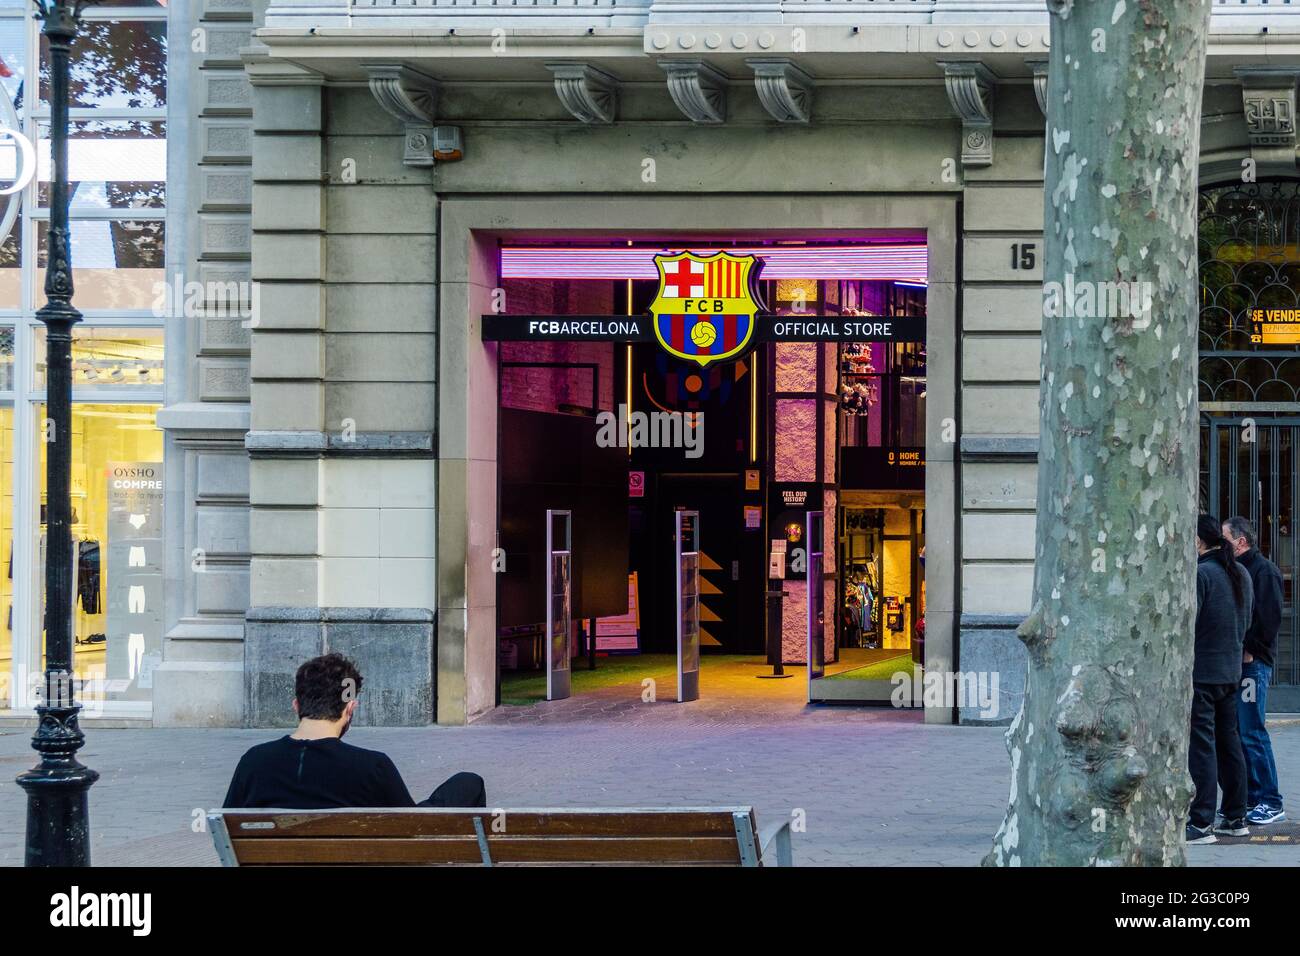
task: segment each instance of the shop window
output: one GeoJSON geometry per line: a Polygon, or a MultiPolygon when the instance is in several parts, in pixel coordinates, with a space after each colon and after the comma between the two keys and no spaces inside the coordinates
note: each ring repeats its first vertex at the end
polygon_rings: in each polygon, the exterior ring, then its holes
{"type": "Polygon", "coordinates": [[[18,309],[21,304],[21,230],[16,222],[10,233],[0,244],[0,309],[18,309]]]}
{"type": "MultiPolygon", "coordinates": [[[[157,406],[150,404],[75,404],[72,419],[72,482],[74,669],[80,699],[95,701],[150,701],[153,669],[161,662],[163,625],[163,434],[155,425],[157,406]]],[[[34,633],[42,634],[45,562],[45,443],[40,441],[37,486],[41,491],[33,572],[36,616],[32,623],[34,633]]],[[[44,427],[45,405],[35,406],[37,436],[44,427]]]]}
{"type": "Polygon", "coordinates": [[[0,392],[12,392],[15,386],[14,358],[15,354],[15,328],[11,326],[0,326],[0,392]]]}
{"type": "MultiPolygon", "coordinates": [[[[11,682],[14,643],[14,497],[14,414],[12,404],[0,404],[0,549],[0,558],[4,563],[0,581],[0,709],[12,707],[13,693],[11,682]]],[[[9,340],[12,346],[12,329],[9,340]]]]}
{"type": "MultiPolygon", "coordinates": [[[[74,108],[162,108],[166,106],[167,24],[164,20],[128,21],[86,19],[73,45],[70,70],[70,105],[74,108]]],[[[49,101],[49,59],[47,42],[41,37],[40,99],[43,104],[49,101]]]]}
{"type": "Polygon", "coordinates": [[[1200,402],[1249,402],[1292,403],[1300,400],[1300,331],[1300,324],[1288,320],[1300,306],[1300,182],[1275,181],[1206,188],[1200,195],[1198,228],[1199,248],[1199,294],[1200,402]],[[1283,320],[1265,323],[1258,321],[1274,311],[1281,314],[1283,320]]]}
{"type": "MultiPolygon", "coordinates": [[[[152,310],[158,298],[158,290],[165,287],[164,253],[165,249],[165,227],[162,219],[82,219],[71,222],[72,261],[77,307],[81,310],[152,310]]],[[[43,286],[43,271],[46,267],[48,222],[37,221],[38,271],[33,273],[34,296],[39,300],[43,286]]]]}
{"type": "MultiPolygon", "coordinates": [[[[22,110],[22,96],[21,91],[26,72],[25,67],[25,54],[28,23],[23,17],[6,17],[0,21],[0,86],[4,91],[16,110],[21,114],[22,110]]],[[[4,4],[0,3],[0,10],[4,10],[4,4]]]]}
{"type": "MultiPolygon", "coordinates": [[[[161,328],[133,328],[79,325],[74,327],[72,355],[74,389],[157,390],[164,385],[163,332],[161,328]]],[[[36,358],[34,389],[46,388],[46,364],[45,331],[42,326],[34,330],[36,358]]]]}
{"type": "MultiPolygon", "coordinates": [[[[71,123],[69,143],[69,177],[72,190],[70,199],[74,207],[97,209],[162,209],[165,200],[166,160],[166,124],[160,121],[132,120],[94,120],[71,123]]],[[[49,127],[42,123],[38,147],[40,176],[38,199],[41,208],[49,206],[49,180],[51,173],[49,127]]]]}
{"type": "MultiPolygon", "coordinates": [[[[74,109],[103,111],[73,117],[69,144],[72,254],[77,308],[89,316],[73,330],[73,488],[77,538],[76,671],[92,684],[78,694],[85,700],[139,701],[129,712],[146,711],[152,670],[161,652],[161,491],[147,482],[161,482],[162,437],[153,420],[163,389],[163,313],[158,309],[165,271],[167,2],[163,0],[100,0],[88,7],[72,56],[71,96],[74,109]],[[144,485],[110,488],[110,470],[154,471],[144,485]]],[[[0,534],[6,573],[0,581],[0,707],[31,706],[32,695],[13,684],[15,677],[40,670],[43,642],[44,407],[47,336],[35,313],[44,303],[49,201],[49,57],[29,0],[0,0],[0,127],[20,129],[35,145],[35,181],[30,204],[0,197],[0,333],[0,534]],[[15,439],[23,444],[22,470],[14,477],[15,439]],[[24,368],[15,368],[15,351],[22,353],[24,368]],[[39,50],[39,63],[27,54],[39,50]]],[[[21,156],[14,138],[0,138],[0,185],[14,181],[21,156]]]]}

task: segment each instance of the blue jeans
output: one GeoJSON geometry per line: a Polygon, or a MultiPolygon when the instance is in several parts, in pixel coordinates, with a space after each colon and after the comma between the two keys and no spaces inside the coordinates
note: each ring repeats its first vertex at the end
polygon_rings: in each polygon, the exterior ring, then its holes
{"type": "Polygon", "coordinates": [[[1267,689],[1271,679],[1272,668],[1257,660],[1243,664],[1241,692],[1238,696],[1238,720],[1240,736],[1247,769],[1248,806],[1252,808],[1262,804],[1276,810],[1283,810],[1283,800],[1280,793],[1276,765],[1270,739],[1265,722],[1267,689]]]}

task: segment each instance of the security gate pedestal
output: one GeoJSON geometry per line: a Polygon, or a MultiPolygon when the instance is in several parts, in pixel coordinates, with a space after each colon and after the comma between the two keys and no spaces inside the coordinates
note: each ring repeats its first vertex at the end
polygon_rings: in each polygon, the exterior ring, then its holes
{"type": "Polygon", "coordinates": [[[677,630],[677,700],[680,702],[699,699],[699,513],[695,511],[676,511],[675,516],[676,590],[677,630]]]}
{"type": "Polygon", "coordinates": [[[813,701],[813,682],[825,676],[825,639],[824,616],[825,590],[822,578],[824,557],[823,511],[811,511],[806,514],[805,525],[805,545],[807,553],[806,587],[807,631],[807,686],[809,703],[813,701]]]}
{"type": "Polygon", "coordinates": [[[566,510],[546,510],[546,645],[547,700],[565,699],[571,695],[571,674],[570,659],[572,624],[572,595],[571,512],[566,510]]]}

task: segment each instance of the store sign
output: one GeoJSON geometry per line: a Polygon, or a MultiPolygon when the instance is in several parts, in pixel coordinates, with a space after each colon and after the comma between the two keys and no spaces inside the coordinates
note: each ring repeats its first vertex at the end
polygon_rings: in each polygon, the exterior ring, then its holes
{"type": "Polygon", "coordinates": [[[1300,344],[1300,309],[1253,309],[1250,314],[1251,326],[1251,344],[1270,345],[1293,345],[1300,344]]]}
{"type": "Polygon", "coordinates": [[[746,348],[753,334],[759,306],[751,288],[751,277],[759,270],[755,256],[734,256],[722,251],[705,258],[686,251],[672,255],[658,255],[654,257],[659,274],[659,288],[650,309],[658,342],[670,355],[705,366],[712,362],[734,357],[746,348]]]}
{"type": "Polygon", "coordinates": [[[107,581],[106,676],[110,689],[132,698],[132,691],[151,689],[153,670],[161,663],[163,636],[163,552],[164,484],[161,462],[109,462],[107,469],[107,581]]]}
{"type": "Polygon", "coordinates": [[[891,450],[887,453],[887,463],[892,466],[903,467],[924,467],[925,463],[924,453],[922,449],[909,450],[905,449],[891,450]]]}
{"type": "Polygon", "coordinates": [[[801,580],[806,577],[809,554],[808,543],[805,539],[808,510],[818,508],[821,496],[821,486],[807,483],[800,484],[771,483],[769,487],[769,530],[771,534],[780,536],[773,539],[773,552],[779,540],[786,555],[784,578],[801,580]]]}
{"type": "Polygon", "coordinates": [[[671,355],[703,366],[736,358],[759,342],[896,342],[924,341],[926,319],[922,316],[764,315],[754,288],[762,262],[755,254],[737,255],[721,251],[705,256],[683,251],[654,256],[659,285],[648,317],[587,315],[547,316],[489,314],[481,316],[481,336],[484,341],[603,341],[625,343],[656,341],[671,355]]]}
{"type": "Polygon", "coordinates": [[[37,173],[36,151],[30,139],[20,132],[21,122],[7,95],[0,95],[0,197],[4,197],[4,210],[0,217],[0,244],[7,239],[18,217],[24,191],[37,173]],[[12,165],[6,154],[12,152],[12,165]]]}

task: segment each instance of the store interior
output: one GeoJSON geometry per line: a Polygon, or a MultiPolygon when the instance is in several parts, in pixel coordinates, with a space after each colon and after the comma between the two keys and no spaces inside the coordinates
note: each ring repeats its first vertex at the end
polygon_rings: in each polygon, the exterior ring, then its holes
{"type": "MultiPolygon", "coordinates": [[[[163,618],[162,544],[163,526],[162,489],[163,433],[154,423],[158,404],[134,399],[156,390],[163,384],[162,329],[82,325],[75,329],[72,358],[75,398],[72,410],[72,558],[73,666],[78,698],[90,704],[107,701],[144,703],[150,698],[152,668],[160,662],[163,618]]],[[[46,406],[39,402],[30,405],[29,441],[37,453],[20,463],[16,455],[15,411],[12,405],[0,407],[0,540],[4,546],[5,572],[0,581],[0,709],[11,708],[22,694],[12,681],[24,671],[37,674],[44,666],[45,517],[46,406]],[[30,482],[32,511],[15,527],[18,485],[30,482]]],[[[45,385],[43,329],[35,329],[34,388],[45,385]]],[[[13,366],[4,369],[12,384],[13,366]]]]}
{"type": "MultiPolygon", "coordinates": [[[[148,700],[150,683],[142,669],[161,661],[161,499],[156,495],[152,507],[138,507],[135,495],[114,491],[114,474],[154,464],[159,489],[164,436],[155,425],[156,405],[79,403],[73,409],[72,491],[74,675],[79,682],[78,697],[87,700],[148,700]],[[133,520],[145,519],[138,528],[132,526],[133,520]]],[[[44,495],[42,490],[37,548],[39,573],[33,583],[34,593],[43,597],[33,607],[44,608],[44,495]]],[[[38,487],[44,489],[46,459],[43,445],[39,460],[38,487]]],[[[44,405],[36,408],[38,423],[44,415],[44,405]]]]}
{"type": "MultiPolygon", "coordinates": [[[[670,678],[675,664],[672,511],[685,507],[701,513],[701,684],[761,697],[804,692],[805,681],[755,680],[774,671],[764,592],[806,595],[803,581],[768,580],[768,524],[776,518],[767,490],[777,482],[811,480],[827,510],[828,534],[825,677],[814,684],[835,683],[826,699],[888,700],[888,679],[898,667],[923,661],[925,597],[924,548],[925,342],[763,344],[741,358],[704,368],[677,360],[654,343],[564,342],[503,342],[498,345],[502,455],[500,535],[511,568],[542,569],[539,515],[548,507],[568,507],[574,515],[574,621],[570,649],[573,694],[598,693],[670,678]],[[706,424],[703,453],[691,460],[675,448],[595,448],[596,415],[627,408],[701,414],[706,424]],[[788,447],[781,430],[805,431],[816,418],[827,465],[804,476],[777,462],[788,447]],[[549,429],[545,463],[514,448],[521,411],[536,434],[549,429]],[[601,550],[584,557],[583,526],[600,528],[601,550]],[[826,415],[785,415],[780,403],[826,408],[826,415]],[[600,589],[583,580],[595,562],[605,580],[600,589]],[[555,461],[577,463],[591,478],[553,468],[555,461]]],[[[772,314],[925,315],[925,282],[811,276],[761,280],[757,286],[772,314]]],[[[655,280],[575,276],[502,276],[506,315],[643,315],[656,291],[655,280]]],[[[545,699],[542,582],[520,587],[528,573],[512,582],[499,575],[499,703],[517,706],[545,699]]],[[[803,678],[807,641],[784,634],[782,670],[803,678]]],[[[802,605],[784,609],[802,635],[802,605]]],[[[548,266],[565,260],[547,249],[548,266]]],[[[818,250],[834,263],[834,246],[818,250]]],[[[667,241],[660,249],[689,248],[667,241]]]]}

